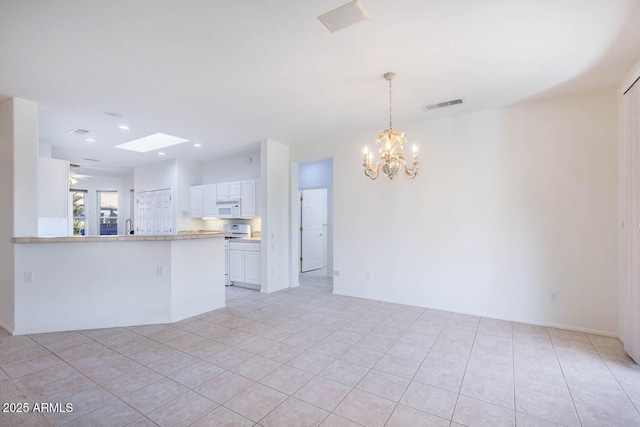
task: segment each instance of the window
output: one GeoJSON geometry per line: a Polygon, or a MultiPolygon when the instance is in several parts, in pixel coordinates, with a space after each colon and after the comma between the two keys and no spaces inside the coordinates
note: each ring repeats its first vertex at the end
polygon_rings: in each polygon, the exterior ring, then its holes
{"type": "Polygon", "coordinates": [[[117,235],[118,200],[117,191],[97,191],[98,213],[98,218],[100,226],[100,235],[117,235]]]}
{"type": "Polygon", "coordinates": [[[86,202],[87,190],[77,190],[71,189],[70,191],[73,215],[72,221],[73,225],[73,236],[83,236],[87,234],[86,229],[87,231],[86,210],[86,202]]]}

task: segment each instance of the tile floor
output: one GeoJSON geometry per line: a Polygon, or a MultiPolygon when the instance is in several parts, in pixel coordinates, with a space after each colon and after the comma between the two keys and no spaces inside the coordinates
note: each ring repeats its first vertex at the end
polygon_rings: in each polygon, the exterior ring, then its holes
{"type": "Polygon", "coordinates": [[[228,307],[170,325],[154,325],[12,337],[0,331],[0,400],[73,403],[73,413],[31,414],[0,414],[0,425],[131,426],[360,426],[615,426],[640,426],[640,368],[626,356],[618,339],[400,305],[332,295],[330,282],[314,274],[301,278],[301,287],[269,295],[238,288],[227,288],[228,307]]]}

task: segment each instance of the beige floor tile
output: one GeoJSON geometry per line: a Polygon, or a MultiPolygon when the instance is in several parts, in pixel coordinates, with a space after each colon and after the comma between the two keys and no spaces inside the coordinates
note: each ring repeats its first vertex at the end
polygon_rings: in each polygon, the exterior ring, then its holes
{"type": "Polygon", "coordinates": [[[147,368],[143,367],[136,370],[129,372],[105,382],[102,386],[117,396],[121,397],[129,394],[163,378],[163,376],[147,368]]]}
{"type": "Polygon", "coordinates": [[[512,385],[474,376],[469,374],[464,377],[463,385],[460,390],[460,394],[510,409],[514,410],[514,389],[512,385]]]}
{"type": "Polygon", "coordinates": [[[165,378],[156,382],[134,392],[122,398],[125,402],[141,413],[146,414],[162,405],[187,392],[187,388],[171,380],[165,378]]]}
{"type": "Polygon", "coordinates": [[[424,362],[433,365],[442,367],[451,370],[464,372],[466,368],[469,357],[469,353],[465,352],[461,353],[454,353],[447,351],[432,349],[427,355],[424,362]]]}
{"type": "Polygon", "coordinates": [[[372,369],[358,384],[356,388],[398,403],[411,380],[390,374],[372,369]]]}
{"type": "Polygon", "coordinates": [[[344,329],[341,329],[328,336],[330,339],[352,345],[356,344],[359,341],[366,336],[366,334],[348,330],[344,329]]]}
{"type": "Polygon", "coordinates": [[[328,411],[333,411],[336,407],[348,394],[352,388],[336,382],[320,377],[314,377],[293,395],[295,397],[306,402],[328,411]]]}
{"type": "Polygon", "coordinates": [[[137,370],[143,366],[127,358],[123,358],[107,364],[89,368],[82,369],[81,372],[97,383],[102,385],[106,382],[125,374],[137,370]]]}
{"type": "Polygon", "coordinates": [[[64,363],[60,358],[53,354],[49,354],[44,356],[35,358],[34,359],[1,366],[2,370],[12,378],[17,378],[55,366],[64,363]]]}
{"type": "Polygon", "coordinates": [[[350,387],[355,387],[358,382],[369,372],[369,368],[359,365],[338,359],[336,360],[319,373],[319,376],[344,384],[350,387]]]}
{"type": "Polygon", "coordinates": [[[269,339],[259,336],[252,336],[252,337],[236,345],[236,347],[254,354],[258,354],[263,351],[271,347],[277,343],[277,341],[269,339]]]}
{"type": "Polygon", "coordinates": [[[260,425],[266,427],[281,427],[285,426],[308,427],[312,427],[319,426],[330,413],[314,406],[294,398],[290,397],[260,421],[260,425]]]}
{"type": "Polygon", "coordinates": [[[453,421],[466,426],[473,427],[477,426],[496,427],[508,427],[515,426],[515,415],[514,411],[509,409],[471,398],[466,396],[460,395],[457,402],[453,416],[453,421]]]}
{"type": "Polygon", "coordinates": [[[188,392],[148,413],[147,417],[157,424],[162,427],[184,426],[188,426],[216,408],[219,405],[193,391],[188,392]]]}
{"type": "Polygon", "coordinates": [[[69,426],[78,427],[93,426],[91,427],[124,426],[140,418],[141,414],[122,401],[118,400],[104,406],[77,419],[68,424],[69,426]]]}
{"type": "Polygon", "coordinates": [[[575,426],[579,425],[576,410],[570,397],[561,398],[557,396],[551,396],[533,391],[529,391],[523,392],[516,388],[515,399],[516,410],[536,417],[567,426],[575,426]]]}
{"type": "Polygon", "coordinates": [[[360,347],[354,346],[344,353],[340,358],[342,360],[370,368],[376,365],[379,360],[384,356],[384,353],[379,352],[362,348],[360,347]]]}
{"type": "Polygon", "coordinates": [[[283,364],[286,363],[304,351],[304,349],[286,344],[282,343],[278,343],[260,353],[261,356],[269,359],[283,364]]]}
{"type": "Polygon", "coordinates": [[[595,387],[571,387],[571,394],[580,420],[583,426],[608,425],[640,426],[640,416],[637,410],[629,400],[627,395],[619,388],[613,391],[595,387]]]}
{"type": "Polygon", "coordinates": [[[224,369],[210,363],[204,361],[200,361],[169,376],[171,379],[191,389],[192,389],[202,384],[220,374],[224,372],[224,369]]]}
{"type": "Polygon", "coordinates": [[[333,358],[337,358],[346,352],[352,345],[330,339],[329,338],[325,338],[310,348],[310,350],[333,358]]]}
{"type": "Polygon", "coordinates": [[[425,362],[421,365],[413,379],[413,380],[453,392],[458,393],[462,384],[463,374],[461,371],[455,371],[425,362]]]}
{"type": "Polygon", "coordinates": [[[73,411],[64,413],[60,412],[48,413],[47,416],[57,424],[65,424],[106,405],[116,400],[116,397],[101,387],[94,387],[94,388],[81,392],[71,396],[61,403],[69,403],[73,405],[73,411]]]}
{"type": "Polygon", "coordinates": [[[322,422],[321,427],[362,427],[358,424],[345,418],[340,417],[332,413],[322,422]]]}
{"type": "Polygon", "coordinates": [[[186,368],[200,361],[199,359],[186,353],[178,352],[178,353],[163,359],[147,364],[146,366],[155,371],[163,375],[167,376],[186,368]]]}
{"type": "Polygon", "coordinates": [[[237,365],[254,356],[253,354],[233,347],[230,347],[226,349],[221,351],[206,359],[209,362],[221,367],[225,369],[230,369],[237,365]]]}
{"type": "Polygon", "coordinates": [[[281,366],[282,364],[260,356],[254,356],[230,369],[231,371],[253,380],[258,381],[281,366]]]}
{"type": "Polygon", "coordinates": [[[191,427],[251,427],[257,424],[250,420],[222,406],[220,406],[191,425],[191,427]]]}
{"type": "Polygon", "coordinates": [[[346,418],[367,427],[379,427],[384,426],[396,406],[395,402],[358,390],[353,389],[345,398],[334,411],[336,415],[346,418]]]}
{"type": "Polygon", "coordinates": [[[445,419],[450,420],[453,413],[458,394],[417,382],[412,381],[408,387],[404,395],[400,401],[400,403],[445,419]]]}
{"type": "Polygon", "coordinates": [[[220,404],[225,402],[238,394],[254,383],[253,381],[231,372],[226,371],[217,376],[194,389],[195,391],[212,400],[220,404]]]}
{"type": "Polygon", "coordinates": [[[126,425],[126,427],[157,427],[158,425],[145,416],[142,416],[131,423],[126,425]]]}
{"type": "Polygon", "coordinates": [[[317,374],[329,365],[335,360],[334,358],[310,351],[305,351],[287,363],[292,366],[314,374],[317,374]]]}
{"type": "Polygon", "coordinates": [[[405,378],[412,379],[420,366],[420,362],[403,357],[390,354],[385,354],[374,367],[374,369],[385,372],[405,378]]]}
{"type": "Polygon", "coordinates": [[[427,413],[405,405],[398,404],[385,427],[449,427],[449,421],[431,414],[427,413]]]}
{"type": "Polygon", "coordinates": [[[388,354],[391,354],[404,357],[420,362],[422,362],[428,354],[431,347],[423,345],[415,345],[404,342],[397,342],[388,352],[388,354]]]}
{"type": "Polygon", "coordinates": [[[561,424],[554,423],[550,421],[535,417],[531,415],[516,411],[516,426],[519,427],[562,427],[561,424]]]}
{"type": "Polygon", "coordinates": [[[257,383],[254,384],[224,404],[228,408],[253,421],[257,422],[267,415],[287,398],[287,395],[257,383]]]}
{"type": "Polygon", "coordinates": [[[283,365],[260,380],[259,382],[274,389],[282,392],[291,396],[294,393],[307,383],[314,375],[302,370],[287,365],[283,365]]]}

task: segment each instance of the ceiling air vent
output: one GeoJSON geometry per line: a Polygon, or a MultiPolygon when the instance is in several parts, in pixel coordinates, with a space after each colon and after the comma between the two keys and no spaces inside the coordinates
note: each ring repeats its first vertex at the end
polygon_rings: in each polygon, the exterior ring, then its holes
{"type": "Polygon", "coordinates": [[[333,33],[353,25],[364,21],[371,18],[370,17],[363,7],[359,0],[354,0],[320,16],[318,18],[327,29],[332,33],[333,33]]]}
{"type": "Polygon", "coordinates": [[[427,105],[424,108],[426,111],[450,106],[463,103],[462,99],[455,99],[457,100],[446,101],[448,102],[443,102],[435,104],[427,105]]]}
{"type": "Polygon", "coordinates": [[[90,132],[91,131],[79,128],[77,128],[70,131],[69,132],[69,133],[74,134],[82,135],[86,134],[90,132]]]}
{"type": "Polygon", "coordinates": [[[101,162],[103,161],[95,159],[89,158],[85,158],[82,160],[93,162],[101,162]]]}

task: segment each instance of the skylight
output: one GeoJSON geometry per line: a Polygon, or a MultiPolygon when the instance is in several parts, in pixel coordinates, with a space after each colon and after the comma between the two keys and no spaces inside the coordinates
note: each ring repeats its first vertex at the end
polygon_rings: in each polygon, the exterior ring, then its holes
{"type": "Polygon", "coordinates": [[[116,148],[139,152],[143,153],[167,147],[190,141],[187,139],[162,133],[157,133],[151,135],[124,143],[116,146],[116,148]]]}

